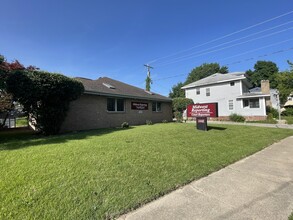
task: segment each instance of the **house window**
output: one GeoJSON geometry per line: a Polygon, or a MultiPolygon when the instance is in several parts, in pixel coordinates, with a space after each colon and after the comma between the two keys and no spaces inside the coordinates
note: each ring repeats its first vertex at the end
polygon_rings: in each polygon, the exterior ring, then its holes
{"type": "Polygon", "coordinates": [[[112,98],[108,98],[107,101],[107,111],[118,112],[123,112],[124,110],[124,99],[118,99],[112,98]]]}
{"type": "Polygon", "coordinates": [[[230,82],[230,86],[234,86],[235,84],[235,82],[230,82]]]}
{"type": "Polygon", "coordinates": [[[161,102],[153,102],[152,105],[152,111],[156,112],[160,112],[161,110],[161,102]]]}
{"type": "Polygon", "coordinates": [[[233,100],[229,100],[228,102],[228,106],[229,110],[233,110],[234,106],[233,105],[233,100]]]}
{"type": "Polygon", "coordinates": [[[259,104],[259,99],[251,99],[250,98],[249,103],[250,108],[259,108],[260,107],[259,104]]]}
{"type": "Polygon", "coordinates": [[[244,99],[243,101],[243,105],[244,109],[245,107],[249,107],[249,100],[248,99],[244,99]]]}
{"type": "Polygon", "coordinates": [[[259,105],[259,99],[244,99],[243,102],[243,108],[257,108],[261,107],[259,105]]]}
{"type": "Polygon", "coordinates": [[[196,91],[196,95],[200,95],[200,88],[197,88],[196,91]]]}
{"type": "Polygon", "coordinates": [[[210,88],[206,88],[206,96],[210,96],[210,88]]]}

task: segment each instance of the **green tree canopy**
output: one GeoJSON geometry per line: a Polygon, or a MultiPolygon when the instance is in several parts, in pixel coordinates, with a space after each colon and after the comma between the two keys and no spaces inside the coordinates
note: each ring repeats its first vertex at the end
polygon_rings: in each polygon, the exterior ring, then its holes
{"type": "Polygon", "coordinates": [[[184,83],[182,83],[180,82],[173,86],[171,92],[169,93],[169,97],[172,98],[181,97],[185,97],[184,91],[180,89],[182,88],[181,87],[187,84],[197,81],[201,79],[209,76],[216,73],[228,73],[228,69],[226,66],[222,66],[222,67],[217,63],[205,63],[193,69],[188,75],[184,83]]]}
{"type": "Polygon", "coordinates": [[[249,70],[245,73],[248,75],[249,82],[250,81],[254,87],[259,87],[261,84],[261,80],[269,80],[270,82],[270,86],[271,88],[275,88],[277,87],[277,83],[276,78],[277,78],[276,74],[278,74],[279,70],[277,66],[274,62],[268,61],[257,61],[255,65],[254,66],[254,70],[249,70]]]}
{"type": "Polygon", "coordinates": [[[280,98],[280,102],[283,104],[287,101],[287,97],[293,92],[293,66],[291,62],[289,61],[287,61],[289,65],[290,69],[290,70],[282,72],[276,75],[277,88],[279,91],[280,98]]]}
{"type": "Polygon", "coordinates": [[[226,66],[222,66],[222,67],[217,63],[205,63],[193,69],[189,74],[184,84],[186,85],[187,84],[197,81],[201,79],[209,76],[216,73],[228,73],[228,69],[226,66]]]}
{"type": "Polygon", "coordinates": [[[172,91],[169,93],[169,97],[172,98],[176,98],[180,97],[183,98],[185,97],[185,93],[184,90],[183,90],[180,88],[184,86],[185,85],[181,82],[178,83],[172,87],[172,91]]]}
{"type": "Polygon", "coordinates": [[[7,81],[7,90],[13,95],[14,99],[23,105],[25,110],[32,118],[36,120],[36,126],[39,130],[41,132],[47,135],[58,133],[65,118],[70,102],[78,98],[84,90],[82,83],[80,82],[60,74],[55,74],[47,72],[34,70],[32,71],[25,70],[23,71],[17,71],[10,75],[7,81]]]}
{"type": "Polygon", "coordinates": [[[193,100],[188,98],[184,98],[178,97],[180,98],[174,98],[172,101],[173,112],[174,111],[176,112],[177,111],[181,112],[186,109],[187,105],[192,104],[194,104],[193,100]]]}
{"type": "Polygon", "coordinates": [[[4,56],[0,54],[0,114],[3,119],[4,119],[0,125],[0,128],[3,128],[8,117],[11,111],[14,110],[14,105],[13,98],[12,94],[11,94],[7,92],[7,83],[6,83],[9,76],[14,72],[18,70],[23,70],[26,68],[16,60],[10,63],[6,61],[4,56]]]}

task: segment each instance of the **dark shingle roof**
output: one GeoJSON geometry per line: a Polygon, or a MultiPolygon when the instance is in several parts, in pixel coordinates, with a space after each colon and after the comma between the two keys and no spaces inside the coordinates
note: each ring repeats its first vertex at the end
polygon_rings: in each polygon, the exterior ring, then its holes
{"type": "Polygon", "coordinates": [[[170,102],[172,100],[169,98],[152,92],[148,92],[144,90],[134,86],[106,77],[101,77],[96,80],[86,79],[87,78],[76,77],[75,79],[79,81],[84,85],[86,95],[87,94],[101,95],[108,96],[131,98],[150,100],[154,100],[170,102]]]}

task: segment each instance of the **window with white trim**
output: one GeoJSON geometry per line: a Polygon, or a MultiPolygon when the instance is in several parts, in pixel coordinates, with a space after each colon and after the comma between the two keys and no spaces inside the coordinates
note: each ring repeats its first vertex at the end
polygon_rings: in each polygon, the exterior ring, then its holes
{"type": "Polygon", "coordinates": [[[243,99],[242,104],[243,102],[243,108],[260,108],[259,99],[257,98],[253,98],[255,99],[243,99]]]}
{"type": "Polygon", "coordinates": [[[243,99],[243,106],[244,108],[249,107],[249,99],[243,99]]]}
{"type": "Polygon", "coordinates": [[[228,103],[228,108],[229,110],[233,110],[234,109],[234,105],[233,100],[229,100],[228,103]]]}
{"type": "Polygon", "coordinates": [[[196,91],[196,95],[200,95],[200,88],[197,88],[196,91]]]}
{"type": "Polygon", "coordinates": [[[161,102],[152,102],[152,111],[155,112],[161,112],[161,102]]]}
{"type": "Polygon", "coordinates": [[[259,99],[258,98],[256,99],[250,99],[249,102],[249,107],[252,108],[259,108],[260,107],[259,103],[259,99]]]}
{"type": "Polygon", "coordinates": [[[206,96],[210,96],[210,88],[206,88],[206,96]]]}
{"type": "Polygon", "coordinates": [[[124,110],[124,99],[108,98],[107,99],[107,111],[112,112],[123,112],[124,110]]]}

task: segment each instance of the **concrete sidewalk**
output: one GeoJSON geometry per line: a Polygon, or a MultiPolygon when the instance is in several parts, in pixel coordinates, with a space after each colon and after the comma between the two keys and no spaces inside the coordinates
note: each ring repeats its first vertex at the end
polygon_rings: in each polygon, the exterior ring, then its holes
{"type": "MultiPolygon", "coordinates": [[[[251,126],[261,127],[276,128],[289,129],[293,129],[293,125],[291,124],[271,124],[257,123],[241,122],[222,121],[208,121],[208,125],[213,124],[227,124],[234,125],[251,126]]],[[[186,123],[195,123],[195,121],[189,121],[186,123]]]]}
{"type": "Polygon", "coordinates": [[[175,220],[188,219],[270,219],[275,220],[282,219],[287,220],[289,215],[293,210],[293,135],[253,155],[235,163],[221,170],[199,180],[193,182],[142,207],[132,212],[122,216],[118,219],[125,220],[143,220],[148,219],[152,220],[161,219],[175,220]]]}

